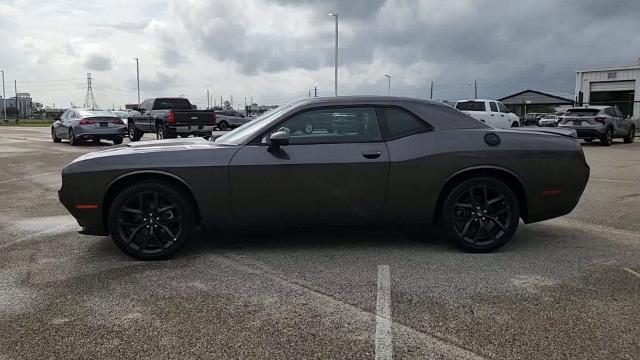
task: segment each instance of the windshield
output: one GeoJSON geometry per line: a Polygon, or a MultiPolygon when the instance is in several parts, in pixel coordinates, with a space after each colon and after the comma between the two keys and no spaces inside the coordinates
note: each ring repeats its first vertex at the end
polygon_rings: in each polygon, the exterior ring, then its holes
{"type": "Polygon", "coordinates": [[[584,116],[593,116],[598,114],[599,113],[599,109],[570,109],[567,111],[567,115],[584,116]]]}
{"type": "Polygon", "coordinates": [[[555,115],[547,115],[542,118],[544,119],[555,119],[555,115]]]}
{"type": "Polygon", "coordinates": [[[291,108],[296,103],[294,103],[278,108],[274,111],[268,112],[253,120],[248,122],[241,126],[213,140],[217,143],[225,145],[238,145],[255,136],[262,130],[265,125],[291,108]]]}

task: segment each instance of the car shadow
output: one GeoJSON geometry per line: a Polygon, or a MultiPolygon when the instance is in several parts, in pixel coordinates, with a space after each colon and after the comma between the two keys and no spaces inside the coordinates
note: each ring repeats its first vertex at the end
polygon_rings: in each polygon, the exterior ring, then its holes
{"type": "Polygon", "coordinates": [[[413,247],[428,248],[436,252],[454,252],[459,251],[438,229],[430,225],[390,226],[374,225],[376,226],[344,226],[291,228],[234,230],[229,232],[214,234],[198,231],[178,256],[191,256],[204,253],[223,253],[240,249],[244,251],[265,251],[277,249],[298,250],[319,248],[354,249],[381,248],[409,248],[413,247]]]}

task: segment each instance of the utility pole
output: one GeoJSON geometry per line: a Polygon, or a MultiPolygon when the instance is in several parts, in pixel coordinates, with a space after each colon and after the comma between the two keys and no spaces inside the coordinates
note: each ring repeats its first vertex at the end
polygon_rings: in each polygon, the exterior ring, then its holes
{"type": "Polygon", "coordinates": [[[431,81],[430,88],[430,98],[432,101],[433,97],[433,93],[434,85],[433,81],[431,81]]]}
{"type": "Polygon", "coordinates": [[[329,16],[331,16],[335,17],[335,52],[334,69],[335,75],[334,73],[335,79],[334,77],[335,89],[335,95],[337,98],[338,94],[338,41],[338,13],[330,13],[329,16]]]}
{"type": "Polygon", "coordinates": [[[210,96],[209,89],[207,89],[207,109],[211,108],[210,107],[210,96]]]}
{"type": "Polygon", "coordinates": [[[221,95],[220,98],[220,106],[222,109],[224,104],[223,100],[223,98],[221,95]]]}
{"type": "Polygon", "coordinates": [[[4,70],[1,71],[2,75],[2,81],[3,99],[3,104],[4,122],[6,123],[8,122],[6,112],[6,98],[5,87],[4,70]]]}
{"type": "Polygon", "coordinates": [[[17,90],[17,80],[14,80],[15,99],[16,113],[16,121],[17,123],[19,119],[20,107],[19,109],[17,90]]]}
{"type": "Polygon", "coordinates": [[[309,90],[308,93],[308,98],[311,98],[311,90],[309,90]]]}
{"type": "Polygon", "coordinates": [[[234,102],[233,101],[233,95],[230,95],[230,100],[231,108],[233,109],[234,102]]]}
{"type": "Polygon", "coordinates": [[[314,97],[318,97],[318,90],[317,86],[314,86],[314,97]]]}
{"type": "Polygon", "coordinates": [[[136,64],[137,83],[137,90],[138,108],[140,105],[140,86],[139,67],[139,59],[137,58],[135,58],[136,64]]]}
{"type": "Polygon", "coordinates": [[[477,81],[478,80],[474,79],[474,94],[475,98],[473,99],[477,99],[478,98],[477,87],[477,81]]]}

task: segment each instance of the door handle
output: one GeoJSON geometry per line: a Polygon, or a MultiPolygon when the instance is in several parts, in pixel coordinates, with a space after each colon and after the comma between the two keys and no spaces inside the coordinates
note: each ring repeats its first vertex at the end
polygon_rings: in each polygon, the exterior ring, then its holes
{"type": "Polygon", "coordinates": [[[362,156],[368,159],[375,159],[380,157],[381,156],[381,152],[379,151],[375,151],[371,152],[364,152],[363,151],[362,156]]]}

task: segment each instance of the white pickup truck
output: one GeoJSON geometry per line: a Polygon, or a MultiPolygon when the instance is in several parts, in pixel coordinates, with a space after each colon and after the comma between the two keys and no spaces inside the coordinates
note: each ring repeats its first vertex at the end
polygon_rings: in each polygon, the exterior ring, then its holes
{"type": "Polygon", "coordinates": [[[518,116],[510,112],[509,111],[504,104],[494,100],[478,99],[472,100],[461,100],[456,103],[455,108],[467,114],[476,119],[496,128],[503,128],[520,127],[520,122],[518,116]]]}

